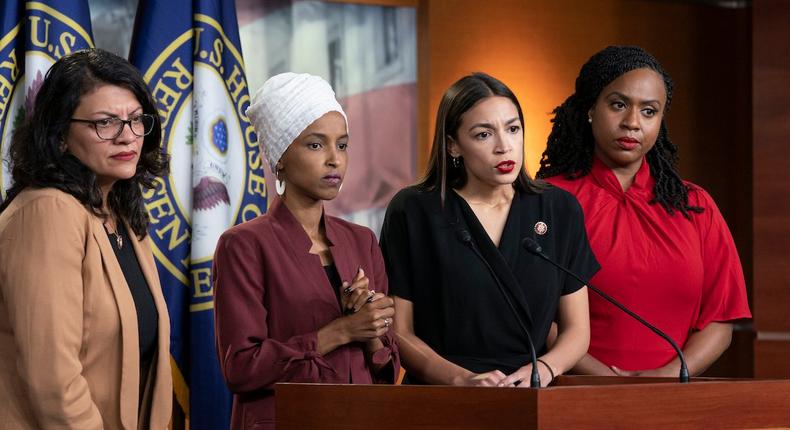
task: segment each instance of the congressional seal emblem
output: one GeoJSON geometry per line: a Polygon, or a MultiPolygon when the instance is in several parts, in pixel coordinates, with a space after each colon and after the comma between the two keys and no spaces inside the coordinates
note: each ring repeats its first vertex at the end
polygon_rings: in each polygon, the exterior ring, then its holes
{"type": "Polygon", "coordinates": [[[214,19],[206,15],[194,14],[195,26],[171,42],[144,73],[162,119],[164,149],[171,155],[171,174],[166,178],[158,178],[155,188],[145,191],[146,206],[151,216],[151,235],[154,245],[154,253],[160,264],[174,277],[191,289],[190,312],[213,309],[213,293],[210,277],[214,248],[221,233],[229,227],[256,217],[265,209],[266,190],[258,144],[246,112],[250,102],[241,54],[214,19]]]}
{"type": "Polygon", "coordinates": [[[7,162],[9,149],[14,130],[19,127],[32,112],[36,95],[47,71],[56,60],[77,50],[93,47],[88,11],[57,9],[42,2],[26,1],[24,5],[24,13],[19,14],[19,20],[10,28],[2,28],[0,35],[0,157],[3,161],[0,166],[0,201],[5,198],[5,192],[11,185],[10,167],[7,162]]]}

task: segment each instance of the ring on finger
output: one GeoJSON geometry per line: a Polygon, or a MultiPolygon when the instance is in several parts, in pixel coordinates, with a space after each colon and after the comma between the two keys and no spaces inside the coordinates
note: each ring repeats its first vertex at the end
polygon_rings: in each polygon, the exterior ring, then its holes
{"type": "Polygon", "coordinates": [[[389,318],[384,318],[384,327],[390,327],[391,323],[391,319],[389,318]]]}
{"type": "Polygon", "coordinates": [[[369,303],[373,301],[373,296],[374,298],[375,292],[372,290],[368,292],[368,296],[366,300],[367,303],[369,303]]]}

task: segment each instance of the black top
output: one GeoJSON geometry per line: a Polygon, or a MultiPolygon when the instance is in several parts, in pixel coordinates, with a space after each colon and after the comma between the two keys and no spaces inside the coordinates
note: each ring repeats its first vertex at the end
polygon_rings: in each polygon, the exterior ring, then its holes
{"type": "Polygon", "coordinates": [[[143,274],[125,227],[120,222],[117,230],[122,239],[122,245],[119,249],[116,235],[108,231],[107,234],[133,298],[137,314],[139,347],[140,351],[140,367],[139,396],[141,402],[148,374],[156,352],[158,340],[158,313],[151,292],[143,274]]]}
{"type": "Polygon", "coordinates": [[[600,268],[588,244],[581,208],[573,196],[561,189],[550,187],[539,194],[515,193],[499,245],[495,246],[465,200],[450,189],[442,210],[439,192],[424,192],[412,186],[397,193],[388,207],[381,234],[381,245],[386,265],[391,294],[413,302],[414,333],[446,359],[474,372],[484,372],[498,369],[508,375],[530,361],[529,348],[518,322],[484,263],[461,238],[467,232],[476,247],[500,279],[531,335],[538,355],[545,353],[545,341],[558,307],[560,296],[577,291],[582,285],[522,247],[521,240],[528,236],[537,240],[547,254],[587,280],[600,268]],[[545,231],[536,226],[540,221],[546,225],[545,231]]]}
{"type": "MultiPolygon", "coordinates": [[[[338,301],[338,305],[340,305],[340,291],[339,287],[341,286],[343,282],[334,263],[326,266],[323,266],[330,284],[332,287],[338,301]]],[[[350,376],[347,383],[352,383],[350,376]]]]}
{"type": "Polygon", "coordinates": [[[342,280],[336,267],[333,263],[324,267],[330,286],[332,286],[335,294],[339,304],[340,302],[340,293],[339,288],[342,284],[342,280]]]}

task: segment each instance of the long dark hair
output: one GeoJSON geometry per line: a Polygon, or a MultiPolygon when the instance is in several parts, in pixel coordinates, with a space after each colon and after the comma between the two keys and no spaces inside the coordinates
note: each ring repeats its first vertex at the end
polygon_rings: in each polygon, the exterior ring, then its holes
{"type": "MultiPolygon", "coordinates": [[[[524,126],[523,113],[517,98],[505,84],[493,77],[484,73],[478,72],[459,79],[444,93],[437,112],[435,133],[429,161],[423,178],[418,182],[417,186],[428,191],[440,189],[443,202],[447,187],[454,188],[459,188],[465,185],[468,180],[465,167],[462,162],[458,167],[452,165],[448,156],[447,147],[448,136],[457,139],[457,132],[461,123],[461,116],[482,99],[495,96],[507,97],[516,106],[522,130],[524,126]]],[[[523,165],[513,185],[518,190],[530,193],[538,193],[545,187],[530,179],[523,165]]]]}
{"type": "Polygon", "coordinates": [[[102,197],[95,174],[74,156],[61,150],[61,143],[68,132],[71,118],[83,95],[99,86],[107,84],[126,88],[134,94],[145,112],[155,117],[153,129],[144,139],[135,175],[130,179],[116,181],[107,198],[107,205],[114,214],[127,221],[136,235],[141,238],[145,237],[149,219],[144,206],[141,187],[153,188],[155,177],[166,175],[168,167],[168,156],[161,151],[161,123],[152,97],[145,82],[137,69],[121,57],[100,49],[89,49],[76,52],[61,58],[50,68],[36,97],[34,109],[23,125],[15,131],[10,148],[13,184],[8,193],[7,198],[0,207],[0,212],[5,209],[14,197],[27,187],[41,188],[52,187],[72,195],[97,215],[104,217],[102,197]]]}
{"type": "MultiPolygon", "coordinates": [[[[620,76],[635,69],[648,68],[659,74],[663,79],[668,101],[663,112],[668,112],[672,99],[673,81],[654,56],[637,46],[609,46],[591,57],[582,67],[575,85],[575,92],[553,111],[552,130],[548,138],[547,147],[543,153],[537,177],[541,178],[562,175],[569,179],[576,179],[587,175],[591,169],[595,141],[586,117],[602,90],[620,76]]],[[[688,218],[690,212],[701,213],[703,208],[688,205],[688,187],[683,183],[677,168],[678,150],[669,137],[665,122],[663,118],[655,146],[647,153],[646,158],[655,181],[651,204],[658,203],[671,215],[677,210],[688,218]]]]}

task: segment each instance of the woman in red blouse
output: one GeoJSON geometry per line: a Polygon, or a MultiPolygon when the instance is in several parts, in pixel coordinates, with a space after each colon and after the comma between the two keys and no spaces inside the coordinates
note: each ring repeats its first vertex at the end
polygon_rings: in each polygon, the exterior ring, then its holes
{"type": "Polygon", "coordinates": [[[388,285],[383,259],[374,234],[368,229],[325,214],[322,201],[334,199],[340,190],[348,162],[348,131],[346,117],[331,88],[322,78],[305,74],[284,73],[270,78],[254,96],[248,113],[276,178],[277,197],[266,214],[230,229],[221,236],[217,246],[213,268],[216,334],[220,366],[227,384],[234,394],[231,428],[236,429],[274,429],[274,383],[281,382],[349,383],[393,383],[400,370],[396,345],[389,330],[394,314],[393,300],[386,296],[388,285]]]}
{"type": "MultiPolygon", "coordinates": [[[[733,320],[750,317],[742,269],[730,232],[710,195],[698,186],[681,179],[676,166],[678,149],[669,138],[664,119],[672,98],[672,81],[655,58],[639,47],[611,46],[592,56],[581,69],[574,93],[554,111],[553,127],[537,175],[574,194],[583,208],[589,241],[602,268],[591,280],[591,284],[605,291],[672,337],[682,347],[692,376],[701,373],[721,355],[731,341],[733,320]]],[[[591,342],[588,353],[574,368],[581,373],[605,375],[678,376],[680,364],[673,349],[662,339],[593,293],[590,298],[591,342]]]]}

